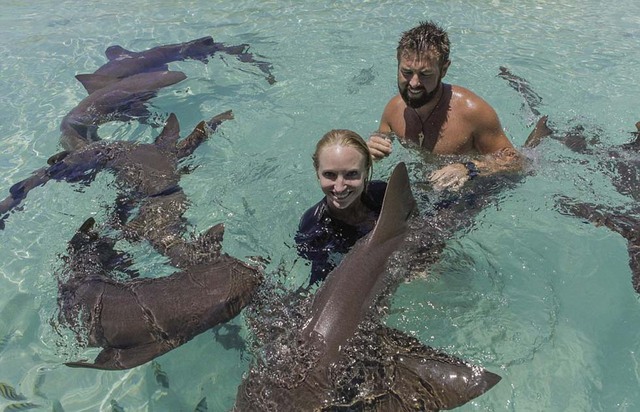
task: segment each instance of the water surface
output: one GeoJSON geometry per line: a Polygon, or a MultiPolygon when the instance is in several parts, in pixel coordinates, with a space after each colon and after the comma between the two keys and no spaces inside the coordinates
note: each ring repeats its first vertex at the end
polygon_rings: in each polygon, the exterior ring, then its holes
{"type": "MultiPolygon", "coordinates": [[[[170,65],[185,72],[189,79],[159,93],[152,103],[160,118],[174,111],[186,133],[201,120],[232,108],[235,115],[189,161],[196,169],[181,181],[191,201],[188,217],[195,233],[225,221],[225,251],[241,258],[257,255],[270,258],[269,274],[282,267],[292,288],[305,283],[309,268],[297,258],[291,242],[300,214],[321,197],[309,157],[318,138],[331,128],[350,128],[366,136],[376,129],[383,106],[395,92],[395,47],[400,33],[425,19],[435,19],[450,31],[453,63],[445,80],[470,88],[496,107],[506,133],[517,146],[523,144],[536,118],[519,94],[497,75],[501,65],[527,80],[543,99],[540,108],[559,132],[580,124],[600,139],[602,150],[592,155],[578,155],[552,140],[527,153],[533,160],[535,173],[477,216],[474,226],[459,233],[449,242],[441,260],[422,277],[403,285],[396,294],[388,323],[440,348],[501,374],[504,380],[490,392],[459,409],[467,411],[631,411],[640,408],[640,304],[632,286],[625,240],[611,231],[559,214],[554,205],[557,194],[609,205],[628,205],[632,200],[616,192],[598,157],[609,146],[628,142],[639,115],[636,102],[640,89],[640,5],[628,0],[605,6],[600,2],[520,1],[434,1],[426,4],[404,1],[182,1],[112,1],[87,7],[83,1],[5,2],[0,20],[0,99],[0,188],[4,198],[10,186],[44,165],[48,157],[59,151],[59,122],[86,94],[74,75],[93,71],[105,62],[104,50],[114,43],[135,51],[210,35],[226,44],[250,43],[252,52],[273,63],[277,84],[269,85],[258,70],[227,56],[216,56],[206,65],[191,60],[170,65]]],[[[68,369],[62,363],[82,356],[92,358],[98,351],[78,348],[72,337],[53,328],[57,291],[54,275],[69,238],[89,215],[103,221],[115,196],[112,177],[104,172],[88,187],[52,182],[31,192],[21,210],[11,216],[0,236],[0,381],[13,386],[30,401],[50,410],[57,401],[68,411],[110,410],[115,402],[126,410],[193,410],[204,396],[210,410],[227,410],[233,405],[236,389],[250,362],[250,354],[208,332],[156,360],[169,379],[169,389],[158,384],[151,364],[120,372],[68,369]]],[[[99,130],[104,139],[150,141],[160,129],[133,123],[106,125],[99,130]]],[[[144,245],[133,245],[140,267],[150,276],[167,273],[163,260],[144,245]]],[[[376,165],[376,177],[385,178],[396,160],[417,161],[419,157],[396,144],[392,158],[376,165]]],[[[242,316],[233,321],[246,334],[242,316]]]]}

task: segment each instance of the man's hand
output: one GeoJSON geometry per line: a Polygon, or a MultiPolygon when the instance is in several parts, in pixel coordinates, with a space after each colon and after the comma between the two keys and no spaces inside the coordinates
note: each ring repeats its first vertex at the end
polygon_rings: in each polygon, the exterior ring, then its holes
{"type": "Polygon", "coordinates": [[[440,191],[445,189],[454,190],[454,191],[460,189],[464,184],[464,183],[470,179],[467,167],[461,163],[455,163],[443,167],[435,171],[428,176],[434,190],[440,191]]]}
{"type": "Polygon", "coordinates": [[[373,133],[370,137],[367,143],[370,153],[374,160],[379,160],[391,154],[392,150],[392,143],[388,136],[382,133],[373,133]]]}

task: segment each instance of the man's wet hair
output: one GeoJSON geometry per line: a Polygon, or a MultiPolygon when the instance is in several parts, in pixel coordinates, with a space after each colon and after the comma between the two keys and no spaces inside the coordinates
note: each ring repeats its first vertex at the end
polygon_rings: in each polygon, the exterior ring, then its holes
{"type": "Polygon", "coordinates": [[[397,48],[397,57],[399,61],[402,56],[408,55],[423,54],[429,52],[435,52],[439,57],[441,64],[449,60],[450,46],[448,35],[444,29],[432,21],[419,22],[419,25],[403,33],[397,48]]]}

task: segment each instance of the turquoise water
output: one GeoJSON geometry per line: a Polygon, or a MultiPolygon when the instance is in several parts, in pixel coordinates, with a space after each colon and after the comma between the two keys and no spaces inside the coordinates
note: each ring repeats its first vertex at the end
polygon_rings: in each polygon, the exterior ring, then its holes
{"type": "MultiPolygon", "coordinates": [[[[304,283],[309,270],[296,256],[291,242],[300,214],[321,197],[309,159],[316,140],[330,128],[349,128],[366,135],[375,129],[384,104],[395,92],[395,47],[399,34],[423,19],[434,19],[450,30],[453,63],[446,80],[472,89],[496,107],[504,128],[515,144],[522,145],[536,118],[498,73],[500,65],[527,79],[544,101],[539,108],[561,132],[579,124],[598,135],[604,147],[627,142],[639,116],[636,97],[640,91],[640,5],[630,0],[605,5],[601,2],[520,1],[435,1],[424,4],[402,1],[299,2],[289,1],[114,1],[89,7],[82,1],[5,2],[0,20],[0,100],[0,197],[59,150],[59,122],[86,94],[73,75],[92,72],[105,62],[104,49],[115,43],[134,51],[209,35],[228,44],[250,43],[252,51],[273,63],[277,84],[269,85],[258,70],[226,56],[213,58],[207,66],[191,60],[170,65],[187,73],[188,79],[159,93],[152,103],[157,114],[176,113],[185,134],[201,120],[232,108],[236,116],[199,148],[190,163],[198,168],[181,181],[192,203],[187,215],[195,233],[221,222],[226,222],[225,251],[240,258],[257,255],[270,258],[269,272],[283,266],[292,288],[304,283]]],[[[477,216],[474,226],[457,234],[448,244],[441,261],[397,291],[388,322],[424,341],[499,373],[504,379],[493,390],[459,409],[466,411],[631,411],[640,409],[640,303],[631,286],[626,243],[618,234],[557,213],[554,198],[560,194],[602,204],[620,205],[632,202],[615,191],[595,155],[576,155],[552,140],[529,152],[536,172],[477,216]]],[[[248,353],[225,345],[210,331],[155,361],[169,377],[169,389],[157,383],[151,363],[122,373],[69,369],[61,363],[81,357],[92,358],[98,351],[79,348],[70,335],[54,329],[57,289],[54,275],[69,238],[89,215],[102,222],[115,195],[111,176],[103,172],[88,188],[53,182],[31,191],[21,210],[12,215],[0,235],[0,380],[49,411],[58,403],[67,411],[111,410],[114,401],[126,411],[189,411],[205,396],[210,411],[226,411],[233,405],[236,389],[251,360],[248,353]]],[[[159,131],[148,126],[112,123],[99,128],[104,139],[150,141],[159,131]]],[[[143,245],[132,246],[141,269],[151,276],[167,272],[162,260],[143,245]]],[[[376,176],[384,178],[397,160],[415,163],[418,156],[396,144],[393,158],[376,165],[376,176]]],[[[0,397],[0,408],[11,402],[0,397]]],[[[232,322],[243,326],[242,316],[232,322]]]]}

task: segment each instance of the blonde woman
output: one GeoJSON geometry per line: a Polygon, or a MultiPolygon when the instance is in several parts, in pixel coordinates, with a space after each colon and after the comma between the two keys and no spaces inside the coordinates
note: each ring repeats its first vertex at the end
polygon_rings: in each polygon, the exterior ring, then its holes
{"type": "Polygon", "coordinates": [[[367,144],[360,135],[350,130],[336,129],[328,132],[319,140],[312,158],[321,189],[325,195],[323,199],[304,213],[300,222],[298,232],[295,237],[299,255],[311,261],[312,266],[310,284],[322,281],[337,264],[343,255],[362,237],[372,230],[379,215],[387,183],[380,181],[370,181],[372,170],[372,160],[367,144]]]}

